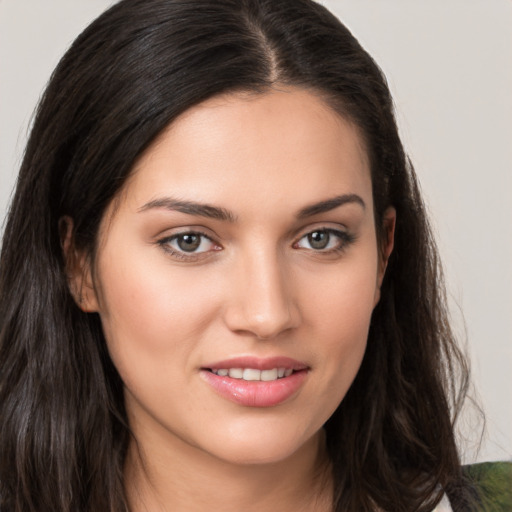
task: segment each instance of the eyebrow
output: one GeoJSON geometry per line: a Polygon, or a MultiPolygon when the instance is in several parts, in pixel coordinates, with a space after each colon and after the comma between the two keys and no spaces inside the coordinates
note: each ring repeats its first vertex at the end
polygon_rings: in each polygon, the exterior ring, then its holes
{"type": "Polygon", "coordinates": [[[344,194],[322,201],[313,204],[305,207],[298,212],[297,218],[302,219],[330,211],[343,205],[352,203],[359,204],[365,211],[366,207],[364,200],[359,196],[355,194],[344,194]]]}
{"type": "MultiPolygon", "coordinates": [[[[137,210],[143,212],[151,209],[160,208],[172,211],[176,211],[190,215],[204,217],[233,223],[236,222],[236,215],[224,208],[203,203],[176,199],[171,197],[165,197],[156,199],[150,201],[137,210]]],[[[361,197],[355,194],[344,194],[306,206],[299,211],[296,216],[299,220],[330,211],[346,204],[359,204],[364,210],[366,207],[365,203],[361,197]]]]}
{"type": "Polygon", "coordinates": [[[163,198],[156,199],[147,203],[138,210],[140,212],[155,208],[162,208],[172,211],[176,211],[195,216],[199,216],[223,221],[236,222],[236,216],[227,209],[207,204],[190,201],[176,199],[169,197],[165,197],[163,198]]]}

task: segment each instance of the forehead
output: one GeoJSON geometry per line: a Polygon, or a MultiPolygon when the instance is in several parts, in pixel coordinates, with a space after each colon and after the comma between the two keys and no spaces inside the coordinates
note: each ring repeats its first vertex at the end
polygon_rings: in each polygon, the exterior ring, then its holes
{"type": "Polygon", "coordinates": [[[242,211],[250,205],[279,211],[285,207],[293,208],[339,194],[356,193],[364,197],[366,203],[371,204],[371,182],[367,153],[360,132],[354,124],[341,116],[324,102],[319,95],[301,89],[289,88],[260,94],[236,93],[214,97],[188,110],[169,125],[138,161],[125,187],[123,195],[133,209],[161,195],[219,204],[230,209],[242,211]]]}

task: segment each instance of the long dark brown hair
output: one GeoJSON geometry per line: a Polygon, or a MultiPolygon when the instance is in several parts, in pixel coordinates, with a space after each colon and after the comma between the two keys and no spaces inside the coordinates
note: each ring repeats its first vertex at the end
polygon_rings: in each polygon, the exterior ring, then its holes
{"type": "Polygon", "coordinates": [[[467,368],[449,327],[439,261],[414,172],[398,136],[391,97],[383,73],[348,30],[329,11],[310,0],[122,0],[103,14],[80,35],[58,65],[40,102],[6,223],[0,265],[0,509],[5,512],[127,511],[122,471],[131,435],[124,407],[122,382],[108,355],[98,315],[81,312],[69,291],[58,223],[64,215],[74,219],[73,243],[94,258],[99,224],[106,209],[125,182],[135,162],[161,131],[183,111],[216,94],[240,91],[264,93],[278,83],[312,90],[362,130],[370,160],[378,237],[384,210],[392,204],[397,212],[395,246],[382,287],[380,302],[373,312],[366,355],[352,387],[325,427],[334,476],[335,511],[431,511],[444,490],[462,507],[461,470],[452,427],[467,386],[467,368]]]}

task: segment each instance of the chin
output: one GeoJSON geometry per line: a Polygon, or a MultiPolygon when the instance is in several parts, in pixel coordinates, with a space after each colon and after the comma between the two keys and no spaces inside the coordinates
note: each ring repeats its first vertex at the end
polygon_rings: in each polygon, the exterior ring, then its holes
{"type": "Polygon", "coordinates": [[[310,433],[269,427],[252,430],[230,432],[211,449],[210,453],[228,463],[239,465],[253,465],[276,464],[295,456],[299,456],[313,448],[316,452],[317,446],[317,437],[318,431],[310,433]]]}

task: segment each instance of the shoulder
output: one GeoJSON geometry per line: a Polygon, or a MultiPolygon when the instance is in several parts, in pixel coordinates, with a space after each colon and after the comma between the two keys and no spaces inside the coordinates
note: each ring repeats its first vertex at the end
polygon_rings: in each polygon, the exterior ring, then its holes
{"type": "Polygon", "coordinates": [[[463,471],[465,476],[476,489],[480,499],[482,512],[510,512],[512,509],[512,462],[488,462],[464,466],[463,471]]]}

